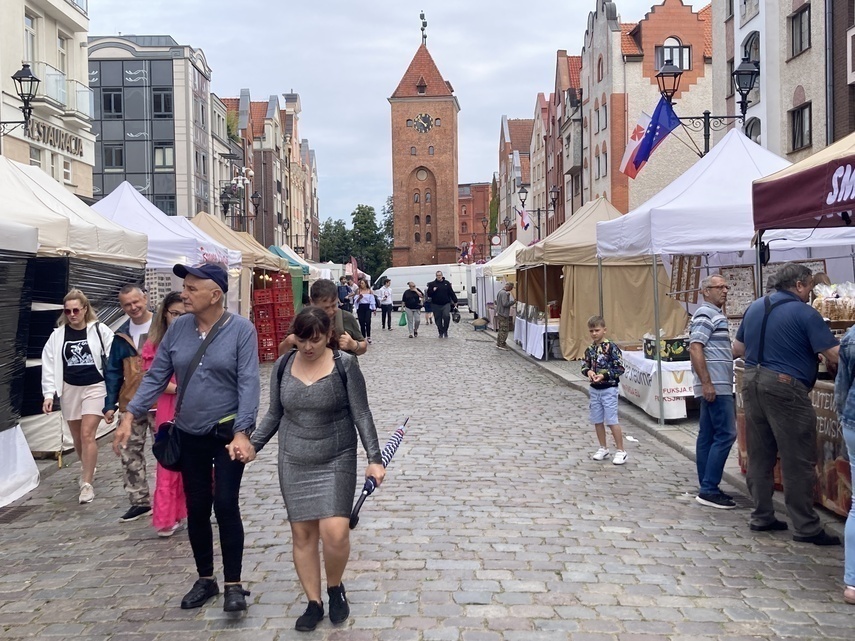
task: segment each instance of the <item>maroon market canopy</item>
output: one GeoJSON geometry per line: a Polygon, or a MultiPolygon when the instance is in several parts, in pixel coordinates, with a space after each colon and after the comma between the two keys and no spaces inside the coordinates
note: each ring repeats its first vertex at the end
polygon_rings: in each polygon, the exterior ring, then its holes
{"type": "Polygon", "coordinates": [[[805,159],[771,175],[753,182],[753,217],[756,230],[796,228],[838,227],[851,225],[855,214],[855,135],[852,134],[805,159]]]}

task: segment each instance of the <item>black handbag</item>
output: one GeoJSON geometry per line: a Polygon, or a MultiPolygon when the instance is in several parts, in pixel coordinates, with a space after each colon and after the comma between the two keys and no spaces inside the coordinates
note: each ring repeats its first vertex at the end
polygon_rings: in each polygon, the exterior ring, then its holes
{"type": "Polygon", "coordinates": [[[452,321],[455,323],[459,323],[461,319],[461,315],[457,308],[454,308],[451,313],[452,321]]]}
{"type": "MultiPolygon", "coordinates": [[[[166,469],[172,471],[180,471],[181,447],[180,431],[176,425],[176,420],[163,422],[158,428],[152,446],[152,452],[157,461],[166,469]]],[[[180,410],[187,384],[201,361],[205,351],[215,336],[232,315],[228,311],[224,313],[208,333],[205,339],[198,349],[188,368],[187,373],[178,391],[175,416],[176,419],[180,410]]]]}

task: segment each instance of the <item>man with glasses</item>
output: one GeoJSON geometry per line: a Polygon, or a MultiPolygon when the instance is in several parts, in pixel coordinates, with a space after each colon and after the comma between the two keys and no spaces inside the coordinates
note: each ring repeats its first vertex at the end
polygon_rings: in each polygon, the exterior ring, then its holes
{"type": "Polygon", "coordinates": [[[440,338],[448,338],[448,330],[450,322],[452,305],[457,306],[458,300],[451,284],[445,280],[441,271],[437,271],[435,280],[428,284],[426,295],[431,301],[431,306],[440,338]]]}
{"type": "MultiPolygon", "coordinates": [[[[139,285],[130,284],[122,287],[118,295],[119,304],[128,317],[127,321],[118,328],[104,373],[107,394],[105,399],[104,416],[106,423],[112,423],[116,409],[124,413],[128,403],[137,391],[143,376],[140,353],[148,335],[153,316],[148,307],[148,297],[139,285]]],[[[130,507],[119,519],[120,523],[134,521],[151,512],[151,497],[146,475],[145,443],[147,434],[153,428],[150,414],[146,413],[133,422],[130,437],[121,457],[124,479],[124,488],[129,497],[130,507]]]]}
{"type": "Polygon", "coordinates": [[[785,503],[795,531],[793,540],[818,545],[840,545],[840,540],[823,529],[813,501],[816,478],[816,415],[809,393],[817,379],[818,353],[824,357],[829,373],[836,374],[839,344],[818,312],[807,304],[812,290],[812,274],[810,269],[798,263],[788,263],[779,270],[774,283],[775,292],[752,303],[745,313],[734,343],[733,356],[745,358],[745,371],[742,389],[745,410],[748,457],[747,484],[755,506],[750,521],[751,531],[781,531],[789,529],[787,523],[776,519],[772,499],[774,488],[773,472],[779,453],[783,476],[785,503]]]}
{"type": "Polygon", "coordinates": [[[718,274],[712,274],[701,280],[701,291],[704,301],[693,315],[690,325],[690,356],[695,379],[694,396],[700,399],[700,423],[696,446],[696,461],[699,485],[696,501],[705,506],[722,509],[734,509],[736,505],[731,496],[724,493],[719,488],[725,464],[736,437],[734,396],[733,391],[733,359],[727,319],[722,309],[726,302],[729,288],[724,278],[718,274]]]}

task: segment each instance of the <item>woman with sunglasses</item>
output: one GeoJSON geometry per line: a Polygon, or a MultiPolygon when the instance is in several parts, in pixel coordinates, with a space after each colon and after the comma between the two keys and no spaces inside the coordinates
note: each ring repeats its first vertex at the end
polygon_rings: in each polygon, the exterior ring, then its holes
{"type": "Polygon", "coordinates": [[[42,368],[43,412],[47,414],[53,410],[54,396],[61,398],[62,414],[70,429],[74,446],[82,465],[79,499],[80,505],[94,500],[93,480],[97,459],[96,431],[103,417],[102,413],[106,390],[103,375],[105,363],[113,341],[113,332],[99,321],[85,294],[77,289],[71,289],[63,299],[63,312],[58,321],[58,326],[52,333],[42,351],[42,368]]]}
{"type": "MultiPolygon", "coordinates": [[[[156,478],[152,509],[152,524],[159,537],[170,537],[179,529],[182,520],[187,518],[187,509],[181,473],[168,470],[158,463],[156,470],[156,478]]],[[[180,292],[174,291],[166,295],[159,307],[152,321],[147,340],[141,351],[142,369],[146,372],[153,363],[158,347],[172,322],[185,313],[185,309],[180,292]]],[[[174,420],[176,403],[177,385],[174,375],[157,402],[154,423],[155,432],[164,422],[174,420]]]]}

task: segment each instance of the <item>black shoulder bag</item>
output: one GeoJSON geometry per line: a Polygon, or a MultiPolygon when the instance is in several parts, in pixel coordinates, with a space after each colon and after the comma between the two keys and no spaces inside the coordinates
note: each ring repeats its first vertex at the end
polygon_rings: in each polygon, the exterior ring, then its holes
{"type": "Polygon", "coordinates": [[[152,447],[153,454],[159,463],[166,469],[172,471],[180,471],[181,448],[180,439],[180,432],[175,424],[182,404],[184,394],[190,379],[200,363],[207,348],[219,331],[228,321],[231,316],[230,312],[225,312],[210,330],[194,356],[188,368],[187,373],[178,391],[175,416],[173,420],[162,423],[158,428],[152,447]]]}

